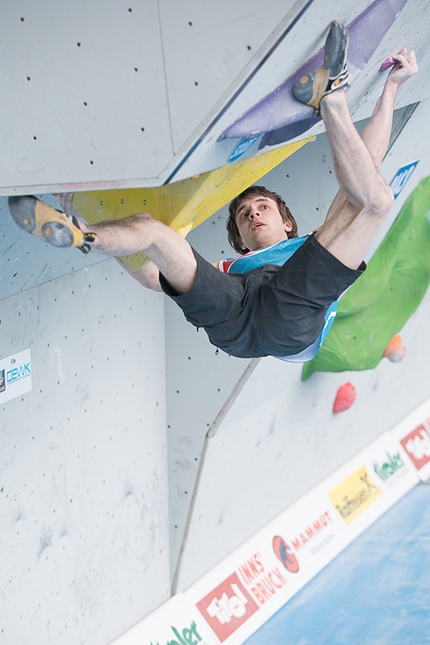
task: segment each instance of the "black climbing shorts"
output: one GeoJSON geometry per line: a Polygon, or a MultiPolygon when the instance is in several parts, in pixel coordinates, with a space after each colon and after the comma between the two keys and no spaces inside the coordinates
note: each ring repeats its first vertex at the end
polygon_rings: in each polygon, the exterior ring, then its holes
{"type": "Polygon", "coordinates": [[[352,270],[341,263],[311,235],[307,240],[282,266],[266,265],[243,274],[227,274],[220,271],[204,259],[193,249],[197,262],[197,274],[194,284],[186,294],[178,295],[160,273],[160,280],[163,291],[179,305],[188,321],[198,328],[204,328],[212,344],[233,356],[244,358],[255,358],[269,355],[283,357],[295,355],[308,347],[316,340],[324,325],[324,317],[327,309],[362,273],[365,267],[364,262],[358,270],[352,270]]]}

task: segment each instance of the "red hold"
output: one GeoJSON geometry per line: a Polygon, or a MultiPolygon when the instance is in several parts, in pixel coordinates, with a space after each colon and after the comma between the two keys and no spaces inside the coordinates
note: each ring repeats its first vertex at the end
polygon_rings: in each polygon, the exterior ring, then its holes
{"type": "Polygon", "coordinates": [[[337,392],[333,406],[333,413],[337,414],[350,408],[353,404],[355,400],[356,396],[356,391],[354,386],[349,381],[340,387],[337,392]]]}

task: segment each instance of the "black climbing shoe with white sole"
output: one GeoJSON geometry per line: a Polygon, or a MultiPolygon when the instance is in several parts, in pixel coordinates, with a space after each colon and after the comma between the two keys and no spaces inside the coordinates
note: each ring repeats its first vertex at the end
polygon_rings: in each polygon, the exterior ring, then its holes
{"type": "Polygon", "coordinates": [[[330,30],[325,43],[324,54],[324,62],[322,66],[315,71],[304,75],[295,85],[293,89],[293,93],[296,99],[304,103],[313,107],[317,116],[320,112],[320,103],[323,98],[334,91],[347,85],[349,81],[347,62],[347,52],[349,40],[349,35],[348,30],[337,22],[333,21],[330,26],[330,30]]]}

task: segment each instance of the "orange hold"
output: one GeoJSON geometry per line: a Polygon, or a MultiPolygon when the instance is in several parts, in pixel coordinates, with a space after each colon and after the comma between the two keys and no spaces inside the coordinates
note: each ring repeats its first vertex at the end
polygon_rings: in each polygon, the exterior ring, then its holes
{"type": "Polygon", "coordinates": [[[337,392],[333,406],[333,413],[338,413],[344,411],[348,409],[352,406],[355,401],[356,395],[356,390],[352,383],[348,382],[339,387],[337,392]]]}
{"type": "Polygon", "coordinates": [[[405,357],[407,349],[403,345],[402,340],[399,334],[396,334],[391,340],[386,349],[383,356],[388,358],[392,362],[396,363],[401,361],[405,357]]]}

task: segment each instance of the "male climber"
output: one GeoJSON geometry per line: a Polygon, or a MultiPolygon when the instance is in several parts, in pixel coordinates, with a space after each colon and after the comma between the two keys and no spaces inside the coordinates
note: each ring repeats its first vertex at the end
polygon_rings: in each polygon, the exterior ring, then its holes
{"type": "Polygon", "coordinates": [[[350,117],[343,89],[348,82],[347,61],[348,32],[345,28],[333,21],[326,40],[324,62],[318,70],[302,77],[293,89],[296,99],[313,107],[323,118],[333,153],[336,174],[340,189],[329,209],[324,224],[311,235],[297,239],[297,226],[281,197],[260,187],[250,187],[230,204],[229,237],[240,257],[232,263],[220,263],[218,269],[199,256],[179,234],[146,213],[137,214],[122,220],[89,226],[81,221],[58,212],[33,197],[13,197],[8,201],[11,214],[21,228],[56,246],[75,246],[113,256],[122,256],[141,251],[152,261],[132,275],[146,287],[164,291],[181,307],[187,319],[197,327],[204,327],[212,343],[231,355],[247,358],[270,355],[292,361],[307,361],[315,356],[327,330],[338,298],[361,274],[364,268],[363,260],[393,202],[393,194],[378,172],[389,143],[395,95],[400,85],[417,70],[414,52],[403,49],[393,57],[395,61],[369,123],[360,137],[350,117]]]}

